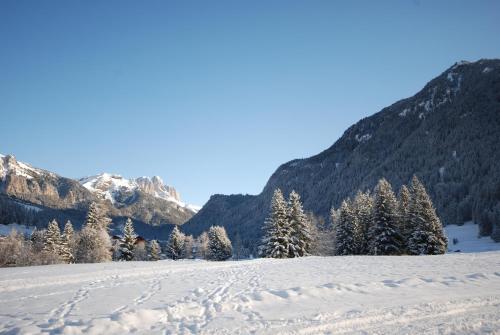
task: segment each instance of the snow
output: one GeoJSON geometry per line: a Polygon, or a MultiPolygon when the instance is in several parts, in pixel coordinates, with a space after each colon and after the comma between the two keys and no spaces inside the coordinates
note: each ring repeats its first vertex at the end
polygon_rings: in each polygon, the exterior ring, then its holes
{"type": "Polygon", "coordinates": [[[9,156],[8,156],[0,155],[1,164],[0,165],[0,179],[4,179],[8,173],[12,173],[18,176],[24,177],[28,179],[32,179],[34,175],[51,174],[45,171],[31,167],[31,166],[22,162],[15,160],[15,157],[11,156],[10,157],[14,159],[9,160],[9,156]]]}
{"type": "Polygon", "coordinates": [[[463,252],[479,252],[500,250],[500,243],[496,243],[489,237],[479,237],[479,229],[478,225],[472,222],[468,222],[463,225],[449,225],[444,228],[449,241],[449,245],[448,247],[450,252],[458,251],[463,252]],[[455,238],[459,239],[457,244],[453,244],[453,239],[455,238]]]}
{"type": "Polygon", "coordinates": [[[356,141],[361,142],[359,143],[364,142],[365,142],[371,139],[372,135],[370,134],[364,134],[360,136],[361,135],[357,134],[355,136],[356,141]]]}
{"type": "Polygon", "coordinates": [[[405,108],[401,113],[400,111],[399,116],[404,117],[408,116],[407,115],[411,110],[411,108],[405,108]]]}
{"type": "Polygon", "coordinates": [[[452,68],[453,69],[455,69],[459,67],[460,66],[470,64],[470,62],[463,60],[456,62],[452,68]]]}
{"type": "Polygon", "coordinates": [[[369,334],[446,333],[460,334],[500,332],[500,252],[481,253],[455,253],[438,256],[414,256],[386,257],[380,256],[312,257],[282,260],[266,259],[220,262],[190,261],[129,262],[45,266],[26,268],[0,268],[0,333],[123,334],[326,334],[365,333],[369,334]]]}
{"type": "Polygon", "coordinates": [[[484,74],[491,72],[493,69],[489,67],[485,67],[482,72],[482,73],[486,73],[484,74]]]}
{"type": "Polygon", "coordinates": [[[97,175],[82,178],[78,180],[82,186],[83,186],[93,193],[100,195],[104,199],[106,199],[115,204],[115,198],[118,192],[134,192],[139,189],[144,190],[145,187],[150,187],[151,189],[148,193],[158,198],[174,203],[178,206],[196,212],[199,210],[199,206],[187,204],[181,201],[177,193],[173,187],[164,184],[163,180],[158,175],[151,178],[147,177],[140,177],[136,179],[127,179],[117,174],[102,173],[97,175]]]}

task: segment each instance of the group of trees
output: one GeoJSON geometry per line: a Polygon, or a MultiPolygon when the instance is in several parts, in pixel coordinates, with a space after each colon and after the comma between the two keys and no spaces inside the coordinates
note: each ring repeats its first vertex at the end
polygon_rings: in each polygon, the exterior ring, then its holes
{"type": "MultiPolygon", "coordinates": [[[[339,209],[331,211],[332,228],[328,229],[311,214],[305,215],[299,194],[292,190],[287,202],[280,189],[275,190],[272,198],[270,214],[264,225],[264,235],[259,249],[261,257],[290,258],[306,256],[311,254],[360,255],[402,255],[441,254],[446,252],[447,240],[440,220],[437,215],[432,202],[423,184],[414,176],[409,187],[403,185],[397,198],[390,183],[382,178],[373,192],[358,192],[354,198],[344,200],[339,209]]],[[[61,233],[58,223],[54,220],[50,222],[46,230],[34,230],[30,236],[24,236],[13,229],[11,234],[0,241],[0,266],[15,266],[63,263],[91,263],[115,260],[158,260],[164,257],[174,260],[196,258],[220,261],[232,258],[233,248],[224,228],[220,226],[213,226],[197,238],[183,234],[176,225],[163,248],[157,240],[139,242],[130,218],[124,225],[123,236],[113,248],[108,229],[111,220],[107,218],[96,204],[91,203],[85,222],[79,233],[75,231],[69,220],[61,233]]]]}
{"type": "Polygon", "coordinates": [[[146,248],[146,242],[138,241],[137,236],[134,229],[132,220],[129,217],[124,225],[123,236],[119,241],[115,250],[114,255],[114,260],[129,261],[135,260],[138,261],[146,261],[144,260],[156,261],[161,259],[161,247],[157,240],[151,240],[146,248]]]}
{"type": "Polygon", "coordinates": [[[124,261],[139,260],[148,260],[155,261],[165,257],[175,260],[184,258],[188,259],[197,257],[205,259],[221,261],[229,259],[232,255],[232,246],[224,227],[214,226],[195,239],[191,235],[185,236],[176,225],[170,235],[162,253],[162,249],[158,240],[151,240],[147,246],[144,240],[139,241],[130,218],[126,222],[123,229],[123,235],[114,246],[109,234],[109,225],[111,221],[96,204],[92,203],[89,208],[84,225],[79,232],[75,231],[70,221],[66,222],[62,234],[57,220],[52,220],[44,231],[35,229],[30,235],[25,236],[13,229],[9,236],[0,239],[0,266],[20,266],[65,263],[89,263],[104,262],[114,260],[124,261]]]}
{"type": "Polygon", "coordinates": [[[264,225],[264,235],[260,247],[260,257],[287,258],[306,256],[310,254],[319,255],[399,255],[444,254],[447,249],[447,240],[440,220],[436,214],[432,201],[420,180],[414,176],[409,187],[403,184],[398,198],[394,193],[391,185],[385,178],[379,181],[373,193],[359,191],[353,199],[344,200],[339,209],[331,211],[332,226],[326,225],[313,215],[304,213],[299,195],[292,190],[287,203],[280,189],[275,189],[271,202],[270,214],[264,225]]]}
{"type": "Polygon", "coordinates": [[[280,189],[276,189],[272,197],[270,217],[266,220],[264,227],[264,236],[261,243],[260,252],[260,257],[279,258],[290,258],[306,256],[310,254],[311,250],[311,222],[304,212],[299,194],[294,191],[290,192],[288,203],[286,201],[280,189]]]}
{"type": "Polygon", "coordinates": [[[447,240],[441,223],[436,213],[431,200],[425,188],[418,178],[414,175],[410,187],[403,185],[398,198],[394,194],[391,184],[386,179],[381,179],[375,189],[374,194],[358,192],[353,200],[344,200],[338,210],[332,210],[332,220],[334,224],[335,238],[335,255],[397,255],[408,254],[412,255],[431,254],[444,254],[447,249],[447,240]]]}
{"type": "Polygon", "coordinates": [[[175,226],[171,233],[167,242],[166,255],[169,258],[175,260],[185,258],[192,258],[196,257],[209,260],[222,261],[231,258],[232,254],[232,245],[223,226],[214,226],[210,227],[209,231],[201,234],[196,240],[190,235],[185,235],[175,226]]]}

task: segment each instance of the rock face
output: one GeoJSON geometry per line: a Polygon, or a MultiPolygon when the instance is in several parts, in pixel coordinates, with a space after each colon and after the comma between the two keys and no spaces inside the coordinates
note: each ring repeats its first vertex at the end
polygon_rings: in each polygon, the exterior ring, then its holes
{"type": "Polygon", "coordinates": [[[132,216],[142,221],[156,225],[167,222],[168,223],[182,224],[195,214],[196,211],[195,206],[189,205],[181,201],[180,194],[172,187],[164,184],[161,178],[157,176],[151,178],[147,177],[142,177],[135,179],[126,179],[118,175],[104,173],[98,175],[80,179],[79,182],[94,195],[108,204],[111,212],[123,216],[132,216]]]}
{"type": "Polygon", "coordinates": [[[59,176],[51,172],[36,168],[16,160],[14,156],[6,156],[0,155],[0,194],[27,204],[39,205],[52,210],[71,210],[86,211],[91,201],[99,201],[111,217],[130,217],[148,224],[156,225],[167,224],[182,224],[194,215],[197,210],[196,206],[188,205],[182,202],[179,194],[173,187],[165,185],[159,177],[148,178],[143,177],[132,180],[125,179],[118,175],[104,174],[80,179],[79,181],[59,176]]]}
{"type": "Polygon", "coordinates": [[[328,149],[310,158],[293,160],[280,166],[269,180],[261,194],[254,196],[230,195],[215,195],[207,203],[183,228],[184,232],[198,234],[213,224],[223,225],[232,239],[237,233],[252,246],[261,237],[261,227],[268,212],[272,192],[279,187],[287,195],[293,190],[298,191],[303,199],[305,209],[327,220],[331,207],[338,207],[343,199],[354,195],[357,190],[372,189],[379,178],[384,177],[390,181],[396,190],[415,174],[424,182],[432,197],[442,220],[446,223],[460,223],[471,219],[479,223],[482,234],[500,234],[500,128],[500,60],[482,60],[474,63],[463,62],[457,63],[430,82],[413,97],[401,100],[375,114],[360,121],[346,130],[342,137],[328,149]]]}
{"type": "Polygon", "coordinates": [[[80,185],[77,181],[59,176],[48,171],[34,168],[24,163],[17,161],[13,155],[7,156],[0,156],[0,192],[13,197],[30,203],[58,209],[75,208],[86,208],[89,202],[95,200],[92,194],[80,185]]]}

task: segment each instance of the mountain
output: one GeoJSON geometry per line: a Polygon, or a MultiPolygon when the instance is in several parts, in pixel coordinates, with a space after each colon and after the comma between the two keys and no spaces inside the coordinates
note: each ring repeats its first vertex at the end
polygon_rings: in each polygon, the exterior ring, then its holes
{"type": "Polygon", "coordinates": [[[27,223],[43,225],[54,217],[76,220],[77,225],[82,222],[90,202],[95,201],[99,202],[106,211],[109,216],[116,218],[130,217],[139,222],[155,226],[166,224],[183,224],[197,212],[197,206],[185,204],[181,201],[180,194],[172,187],[164,184],[160,177],[143,177],[129,180],[117,175],[113,175],[105,173],[76,180],[63,177],[51,172],[33,167],[25,163],[17,161],[15,157],[11,155],[6,156],[0,155],[0,194],[2,198],[0,209],[8,217],[15,216],[8,220],[25,221],[19,223],[27,223]],[[13,209],[17,206],[31,213],[23,214],[13,209]],[[16,215],[11,214],[16,211],[16,215]]]}
{"type": "Polygon", "coordinates": [[[473,220],[480,224],[480,234],[500,239],[500,114],[500,60],[482,60],[472,63],[458,62],[427,84],[422,90],[412,97],[401,100],[373,115],[361,120],[346,130],[342,137],[326,150],[310,158],[293,160],[280,166],[270,178],[260,195],[214,195],[197,214],[182,227],[185,232],[197,235],[212,225],[223,225],[232,239],[238,233],[247,246],[253,247],[261,236],[261,227],[268,212],[272,193],[277,188],[281,188],[286,195],[294,189],[301,194],[305,209],[329,222],[329,209],[338,207],[344,198],[351,197],[359,190],[372,189],[379,178],[384,177],[390,181],[396,190],[415,174],[424,182],[434,201],[438,213],[445,224],[458,223],[473,220]]]}

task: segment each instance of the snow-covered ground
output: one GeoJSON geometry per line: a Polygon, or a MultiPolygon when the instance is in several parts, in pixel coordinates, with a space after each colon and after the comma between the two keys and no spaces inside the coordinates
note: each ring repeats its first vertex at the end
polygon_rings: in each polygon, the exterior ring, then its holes
{"type": "Polygon", "coordinates": [[[495,243],[489,236],[483,237],[479,237],[479,229],[478,225],[472,222],[468,222],[462,225],[449,225],[445,227],[446,234],[448,238],[449,242],[448,246],[449,252],[476,252],[500,250],[500,243],[495,243]],[[458,241],[455,245],[453,241],[454,237],[458,241]]]}
{"type": "Polygon", "coordinates": [[[124,334],[129,333],[154,334],[329,334],[357,333],[370,334],[500,333],[500,251],[477,253],[455,253],[438,256],[418,256],[384,257],[380,256],[312,257],[284,260],[262,259],[235,262],[175,261],[83,264],[0,269],[0,333],[124,334]]]}

